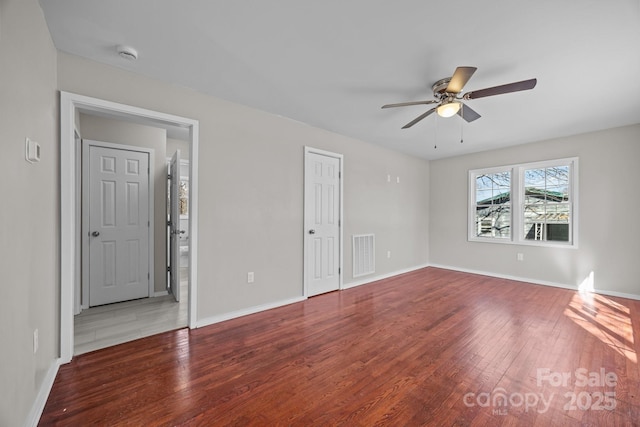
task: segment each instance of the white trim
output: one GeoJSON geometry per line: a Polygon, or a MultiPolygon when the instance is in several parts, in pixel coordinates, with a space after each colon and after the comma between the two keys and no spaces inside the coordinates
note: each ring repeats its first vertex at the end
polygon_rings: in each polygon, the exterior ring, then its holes
{"type": "MultiPolygon", "coordinates": [[[[529,278],[503,274],[452,266],[436,264],[429,264],[430,267],[438,268],[461,272],[482,275],[490,277],[505,279],[539,285],[565,289],[580,292],[578,285],[570,285],[562,283],[529,278]]],[[[636,300],[640,300],[640,294],[631,294],[599,289],[594,289],[591,293],[624,298],[636,300]]]]}
{"type": "Polygon", "coordinates": [[[75,114],[77,110],[101,113],[113,118],[134,117],[146,125],[161,127],[166,126],[175,126],[189,129],[190,149],[190,182],[189,203],[190,207],[189,276],[189,300],[188,319],[189,327],[196,328],[197,310],[197,297],[198,187],[197,177],[198,171],[199,122],[195,120],[62,91],[60,95],[60,130],[61,134],[60,161],[60,269],[60,363],[69,363],[73,355],[73,324],[75,281],[74,277],[76,238],[75,228],[77,219],[75,212],[77,200],[75,192],[76,179],[75,156],[75,114]]]}
{"type": "MultiPolygon", "coordinates": [[[[155,257],[155,198],[154,180],[155,169],[154,165],[155,157],[155,150],[152,148],[148,148],[115,143],[83,139],[82,180],[83,192],[80,205],[83,204],[82,215],[82,252],[83,256],[82,267],[88,267],[89,225],[88,193],[89,189],[89,175],[84,173],[88,169],[89,157],[89,151],[88,147],[92,146],[120,150],[139,152],[148,154],[148,190],[149,194],[148,201],[149,222],[148,255],[149,280],[148,285],[148,293],[149,297],[154,296],[155,290],[155,265],[154,261],[155,257]]],[[[89,268],[82,268],[82,276],[83,306],[89,307],[89,268]]]]}
{"type": "Polygon", "coordinates": [[[276,308],[300,302],[305,301],[308,297],[300,296],[298,297],[290,298],[285,300],[264,304],[243,309],[198,320],[196,327],[202,327],[249,315],[276,308]]]}
{"type": "MultiPolygon", "coordinates": [[[[75,279],[74,315],[80,314],[82,310],[89,308],[88,299],[88,293],[83,293],[80,289],[84,282],[81,267],[83,263],[82,259],[82,221],[76,222],[75,230],[76,236],[75,259],[79,261],[75,267],[74,281],[75,279]]],[[[82,171],[82,139],[76,122],[76,127],[74,130],[74,147],[76,159],[75,167],[77,171],[82,171]]],[[[82,179],[76,179],[75,188],[75,194],[76,200],[82,200],[82,179]]],[[[75,210],[76,218],[81,218],[82,212],[82,208],[81,203],[78,203],[75,210]]]]}
{"type": "Polygon", "coordinates": [[[356,281],[348,283],[343,286],[343,289],[348,289],[356,287],[374,282],[392,277],[411,272],[419,270],[430,266],[428,263],[420,265],[380,275],[370,277],[356,281]]]}
{"type": "Polygon", "coordinates": [[[168,291],[164,290],[162,291],[156,291],[150,296],[155,297],[167,296],[169,295],[168,291]]]}
{"type": "MultiPolygon", "coordinates": [[[[344,191],[343,187],[344,177],[344,156],[341,154],[306,146],[304,147],[303,172],[306,165],[307,154],[317,154],[338,159],[339,163],[339,189],[340,193],[339,198],[339,253],[339,290],[343,289],[344,265],[343,261],[344,249],[343,235],[344,225],[344,204],[343,199],[344,191]]],[[[306,299],[308,295],[308,275],[309,269],[307,257],[307,241],[306,218],[304,218],[306,210],[306,195],[304,195],[306,184],[306,173],[302,172],[304,176],[303,181],[303,295],[306,299]]]]}
{"type": "Polygon", "coordinates": [[[25,427],[34,427],[38,426],[42,414],[59,369],[60,363],[60,359],[55,359],[50,366],[45,375],[41,383],[36,397],[32,405],[25,423],[25,427]]]}
{"type": "Polygon", "coordinates": [[[188,320],[190,328],[197,328],[197,294],[198,289],[197,284],[198,262],[198,202],[198,187],[199,183],[197,178],[198,174],[199,138],[199,122],[196,120],[192,120],[189,132],[189,137],[191,141],[190,149],[189,188],[189,197],[188,201],[189,207],[189,251],[188,256],[189,270],[188,287],[189,285],[188,298],[188,320]]]}

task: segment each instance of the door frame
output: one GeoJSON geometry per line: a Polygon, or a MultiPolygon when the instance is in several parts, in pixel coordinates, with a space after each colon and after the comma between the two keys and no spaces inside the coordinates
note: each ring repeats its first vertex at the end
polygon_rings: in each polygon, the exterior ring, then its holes
{"type": "Polygon", "coordinates": [[[179,210],[179,189],[181,178],[181,172],[182,162],[180,149],[177,149],[169,160],[168,183],[169,204],[168,207],[168,222],[167,220],[168,234],[167,239],[168,247],[167,256],[169,267],[168,266],[167,288],[173,296],[176,302],[180,302],[180,238],[181,220],[179,210]],[[172,169],[174,162],[175,157],[175,170],[172,169]],[[177,221],[174,215],[177,211],[177,221]]]}
{"type": "MultiPolygon", "coordinates": [[[[149,297],[153,297],[155,292],[154,267],[154,237],[155,198],[153,172],[155,153],[155,149],[86,139],[82,139],[82,190],[83,188],[80,204],[82,207],[82,227],[81,236],[82,258],[81,263],[82,279],[81,283],[82,293],[81,310],[89,309],[89,269],[87,268],[89,264],[89,222],[90,218],[89,213],[88,187],[90,178],[88,165],[89,159],[89,147],[91,146],[128,151],[142,152],[148,154],[149,168],[147,173],[149,197],[148,198],[149,219],[148,252],[149,280],[148,287],[149,297]]],[[[81,287],[76,286],[76,291],[81,287]]]]}
{"type": "Polygon", "coordinates": [[[309,274],[311,266],[308,260],[309,253],[307,249],[309,236],[306,229],[306,206],[308,194],[306,192],[306,170],[307,159],[309,154],[316,154],[333,158],[338,159],[339,163],[339,219],[339,290],[343,290],[343,277],[344,273],[343,260],[343,232],[344,228],[343,215],[343,196],[344,192],[343,189],[344,175],[343,171],[344,161],[344,156],[341,154],[306,146],[304,148],[303,171],[303,257],[303,297],[309,297],[309,274]]]}
{"type": "Polygon", "coordinates": [[[77,226],[79,219],[76,214],[80,200],[76,191],[78,174],[75,133],[79,126],[78,120],[80,111],[111,118],[123,119],[154,127],[180,129],[188,133],[188,140],[190,144],[190,166],[189,175],[190,181],[189,204],[190,208],[189,231],[189,276],[188,327],[197,328],[197,301],[198,197],[198,159],[199,125],[198,120],[191,119],[77,94],[61,91],[60,96],[60,319],[60,363],[69,363],[73,357],[74,341],[74,309],[76,281],[80,279],[76,274],[76,266],[80,261],[75,254],[78,245],[77,226]]]}

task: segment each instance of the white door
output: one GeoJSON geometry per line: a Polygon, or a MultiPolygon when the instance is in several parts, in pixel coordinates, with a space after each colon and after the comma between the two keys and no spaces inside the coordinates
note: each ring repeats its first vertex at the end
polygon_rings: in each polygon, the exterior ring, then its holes
{"type": "Polygon", "coordinates": [[[89,245],[89,305],[94,306],[140,298],[149,296],[149,172],[149,153],[94,146],[90,145],[88,170],[89,176],[89,218],[88,223],[89,245]]]}
{"type": "Polygon", "coordinates": [[[169,259],[170,265],[168,287],[170,292],[178,303],[180,299],[180,236],[181,232],[180,215],[180,150],[177,150],[171,159],[169,168],[170,182],[169,237],[169,259]]]}
{"type": "Polygon", "coordinates": [[[305,268],[307,292],[307,297],[339,289],[340,281],[340,159],[338,158],[311,152],[307,152],[305,156],[305,246],[305,268]]]}

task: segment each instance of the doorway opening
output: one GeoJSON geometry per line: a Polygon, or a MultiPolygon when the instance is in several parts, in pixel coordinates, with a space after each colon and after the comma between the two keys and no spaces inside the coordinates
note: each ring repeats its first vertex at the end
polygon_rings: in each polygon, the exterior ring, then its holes
{"type": "Polygon", "coordinates": [[[72,359],[74,352],[74,317],[80,297],[77,290],[81,279],[79,240],[81,236],[79,213],[82,199],[79,192],[79,151],[77,146],[80,134],[79,117],[84,114],[135,123],[166,130],[167,134],[180,135],[176,138],[188,143],[189,157],[189,183],[190,189],[188,197],[189,211],[188,230],[189,234],[187,264],[186,292],[188,296],[186,307],[187,325],[191,328],[196,327],[197,288],[197,241],[198,217],[197,213],[198,121],[190,119],[61,91],[61,150],[60,154],[61,188],[61,233],[60,237],[61,245],[60,277],[61,289],[60,320],[60,363],[67,363],[72,359]]]}

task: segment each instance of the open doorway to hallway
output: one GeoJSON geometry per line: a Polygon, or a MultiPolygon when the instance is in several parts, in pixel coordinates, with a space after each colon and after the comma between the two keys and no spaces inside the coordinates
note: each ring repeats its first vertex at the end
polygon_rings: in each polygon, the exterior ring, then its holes
{"type": "MultiPolygon", "coordinates": [[[[153,260],[149,275],[151,279],[149,289],[143,298],[132,299],[128,298],[108,304],[96,304],[95,299],[90,297],[93,288],[88,284],[90,275],[88,271],[93,264],[87,262],[88,256],[81,256],[81,279],[75,289],[79,296],[74,318],[74,355],[80,354],[158,333],[188,326],[189,261],[188,242],[183,245],[186,249],[181,250],[181,260],[176,262],[175,268],[179,281],[170,292],[181,291],[180,303],[169,294],[167,272],[170,263],[167,230],[169,195],[167,183],[166,158],[179,150],[189,159],[189,142],[168,137],[166,129],[95,115],[90,112],[81,112],[77,117],[77,132],[86,143],[79,145],[81,150],[88,150],[87,140],[106,141],[114,148],[143,149],[154,153],[155,162],[149,165],[149,178],[155,184],[150,205],[150,232],[154,237],[150,254],[153,260]]],[[[81,254],[89,253],[90,232],[85,225],[90,222],[87,215],[82,213],[76,217],[84,224],[78,238],[78,246],[82,248],[81,254]]],[[[188,182],[189,173],[187,160],[180,173],[188,182]]],[[[181,216],[183,228],[189,230],[189,218],[186,214],[181,216]]],[[[87,191],[79,191],[80,196],[86,201],[90,196],[87,191]]],[[[78,167],[86,172],[88,165],[81,161],[78,167]]],[[[88,189],[86,177],[81,187],[88,189]]],[[[78,158],[83,158],[81,151],[78,158]]],[[[85,207],[82,211],[90,211],[85,207]]]]}
{"type": "Polygon", "coordinates": [[[80,303],[78,285],[81,281],[80,260],[78,238],[80,199],[77,176],[79,167],[77,161],[79,157],[76,133],[78,129],[79,114],[83,113],[161,128],[170,133],[182,135],[182,140],[188,141],[190,152],[189,158],[190,162],[189,175],[190,180],[189,213],[188,296],[188,327],[193,328],[197,327],[198,243],[198,160],[199,124],[197,120],[91,97],[62,91],[60,95],[60,280],[60,363],[65,364],[72,360],[74,352],[74,314],[79,312],[80,303]]]}

